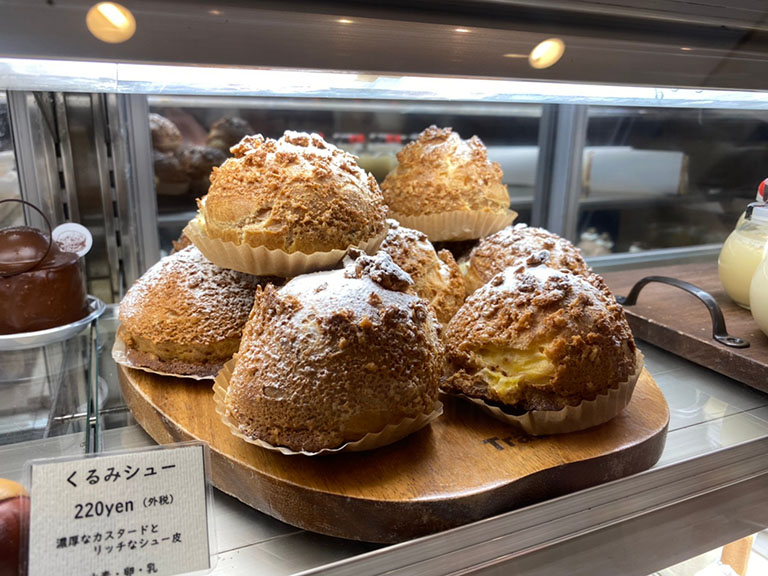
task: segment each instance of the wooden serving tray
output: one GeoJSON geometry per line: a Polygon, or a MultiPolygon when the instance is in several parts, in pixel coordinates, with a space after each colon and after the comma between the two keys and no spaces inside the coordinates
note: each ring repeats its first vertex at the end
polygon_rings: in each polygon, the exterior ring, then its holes
{"type": "Polygon", "coordinates": [[[723,345],[712,338],[712,324],[707,309],[697,298],[678,288],[661,284],[650,284],[643,288],[635,305],[625,307],[626,315],[635,337],[649,342],[677,355],[762,391],[768,393],[768,338],[762,333],[749,312],[735,304],[726,294],[719,280],[717,264],[712,262],[639,269],[608,273],[602,275],[614,295],[626,296],[636,282],[647,276],[668,276],[689,282],[706,291],[719,303],[729,334],[745,339],[751,344],[748,348],[734,348],[723,345]]]}
{"type": "Polygon", "coordinates": [[[199,439],[210,444],[213,485],[256,509],[301,528],[343,538],[386,543],[397,542],[461,525],[532,503],[626,476],[651,467],[661,457],[670,413],[660,390],[647,372],[643,371],[629,406],[612,421],[587,431],[557,436],[532,438],[490,417],[466,401],[444,396],[445,413],[429,426],[394,444],[368,452],[346,453],[318,457],[286,456],[251,445],[233,436],[215,413],[211,383],[162,376],[118,366],[123,396],[137,421],[160,444],[199,439]]]}

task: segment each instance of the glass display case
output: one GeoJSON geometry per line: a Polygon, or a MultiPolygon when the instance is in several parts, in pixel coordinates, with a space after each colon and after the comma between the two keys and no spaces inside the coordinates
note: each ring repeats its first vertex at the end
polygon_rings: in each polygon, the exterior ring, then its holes
{"type": "MultiPolygon", "coordinates": [[[[209,171],[230,155],[223,124],[275,138],[287,130],[313,131],[350,152],[381,182],[396,164],[398,151],[428,125],[451,126],[464,137],[478,135],[501,168],[519,221],[548,228],[579,245],[597,272],[663,263],[713,260],[765,174],[768,96],[758,78],[768,57],[757,15],[766,11],[742,3],[730,10],[702,2],[693,13],[683,13],[676,2],[658,2],[653,9],[636,2],[499,2],[405,3],[339,2],[320,6],[298,1],[292,9],[272,3],[124,2],[136,14],[137,35],[123,44],[102,44],[82,27],[89,2],[73,2],[37,8],[14,1],[0,5],[0,198],[18,195],[42,208],[54,224],[78,220],[92,231],[95,247],[86,259],[88,290],[110,304],[98,323],[98,389],[88,392],[85,371],[52,383],[49,362],[16,353],[0,361],[0,476],[17,479],[31,454],[66,454],[146,446],[155,442],[135,423],[124,401],[110,352],[118,324],[118,303],[133,282],[171,248],[207,190],[209,171]],[[560,61],[547,68],[534,68],[529,53],[542,39],[561,38],[566,50],[560,61]],[[152,136],[157,115],[173,123],[183,138],[169,149],[152,136]],[[4,384],[20,376],[37,380],[23,389],[4,384]],[[4,407],[26,405],[23,416],[4,407]],[[40,376],[28,366],[43,366],[40,376]]],[[[397,545],[368,544],[301,531],[218,492],[215,498],[219,561],[215,573],[440,574],[649,574],[768,527],[768,395],[641,341],[648,371],[664,393],[672,413],[661,461],[645,472],[397,545]]],[[[0,226],[23,220],[23,213],[4,214],[0,205],[0,226]]]]}

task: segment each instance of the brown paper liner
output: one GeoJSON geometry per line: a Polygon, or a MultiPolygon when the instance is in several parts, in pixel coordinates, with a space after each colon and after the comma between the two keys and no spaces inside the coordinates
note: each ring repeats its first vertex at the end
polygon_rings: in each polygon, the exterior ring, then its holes
{"type": "Polygon", "coordinates": [[[513,223],[517,216],[516,211],[508,210],[502,213],[455,211],[428,215],[408,216],[391,212],[390,216],[406,227],[415,229],[425,233],[431,242],[468,240],[482,238],[498,231],[513,223]]]}
{"type": "MultiPolygon", "coordinates": [[[[247,244],[238,245],[232,242],[209,237],[206,233],[201,215],[190,221],[184,229],[184,233],[209,261],[221,267],[259,276],[274,276],[284,278],[291,278],[309,272],[333,268],[344,257],[348,248],[308,254],[300,252],[289,253],[282,250],[271,250],[262,246],[254,247],[247,244]]],[[[371,253],[376,251],[386,234],[386,230],[379,235],[352,247],[371,253]]]]}
{"type": "Polygon", "coordinates": [[[154,370],[144,366],[133,363],[128,357],[127,350],[127,346],[120,336],[116,335],[114,344],[112,350],[112,357],[116,363],[127,367],[163,376],[170,376],[180,378],[184,378],[196,380],[211,380],[215,376],[204,376],[188,374],[179,374],[154,370]]]}
{"type": "Polygon", "coordinates": [[[270,450],[279,452],[285,455],[294,455],[315,456],[343,452],[348,452],[369,450],[393,443],[415,432],[430,423],[442,414],[443,406],[440,401],[436,401],[433,410],[429,413],[410,418],[405,418],[397,424],[390,424],[379,432],[367,434],[359,440],[348,442],[336,448],[325,448],[316,452],[302,451],[295,451],[283,446],[276,446],[259,439],[251,438],[243,434],[238,428],[236,423],[229,419],[226,408],[225,399],[230,380],[236,363],[236,358],[225,364],[214,380],[214,400],[216,407],[216,411],[220,416],[222,421],[230,430],[233,435],[248,443],[270,450]]]}
{"type": "Polygon", "coordinates": [[[521,415],[510,415],[498,407],[488,404],[482,400],[461,395],[482,408],[497,419],[521,428],[530,435],[539,436],[575,432],[603,424],[616,416],[629,404],[637,381],[643,369],[644,360],[642,355],[638,349],[636,356],[636,369],[626,381],[619,383],[617,387],[609,389],[607,393],[597,396],[594,400],[584,401],[575,406],[567,406],[561,410],[553,411],[534,410],[521,415]]]}

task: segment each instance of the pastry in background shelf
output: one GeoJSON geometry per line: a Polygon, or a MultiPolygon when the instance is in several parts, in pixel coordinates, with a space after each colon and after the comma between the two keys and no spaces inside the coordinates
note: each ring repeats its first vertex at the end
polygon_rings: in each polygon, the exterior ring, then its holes
{"type": "Polygon", "coordinates": [[[569,241],[542,228],[529,227],[525,224],[516,224],[480,240],[477,246],[470,252],[467,263],[461,263],[465,276],[468,295],[476,290],[506,268],[519,266],[533,255],[545,249],[548,253],[547,265],[554,269],[565,270],[591,278],[593,273],[582,257],[580,251],[569,241]]]}
{"type": "Polygon", "coordinates": [[[159,114],[149,113],[149,122],[153,149],[163,152],[172,152],[176,150],[181,146],[182,140],[182,136],[176,125],[172,121],[159,114]]]}
{"type": "Polygon", "coordinates": [[[476,135],[465,141],[450,128],[439,128],[433,125],[423,131],[416,140],[404,147],[397,155],[399,164],[386,178],[382,184],[382,190],[391,216],[405,226],[425,232],[431,241],[456,241],[480,238],[497,231],[515,221],[516,213],[509,209],[510,201],[506,186],[502,182],[502,172],[498,163],[488,161],[486,147],[476,135]]]}
{"type": "Polygon", "coordinates": [[[325,142],[319,135],[287,131],[279,140],[265,139],[262,135],[248,136],[232,149],[234,156],[212,171],[210,192],[198,202],[199,214],[184,231],[210,260],[221,266],[255,274],[291,277],[308,271],[331,268],[339,262],[348,248],[357,247],[369,252],[376,250],[386,231],[384,202],[375,178],[358,167],[355,157],[325,142]]]}
{"type": "Polygon", "coordinates": [[[217,149],[229,155],[230,148],[238,144],[244,137],[254,133],[255,131],[249,123],[244,119],[239,117],[222,117],[212,125],[207,138],[207,145],[217,149]]]}
{"type": "Polygon", "coordinates": [[[210,177],[212,169],[221,165],[227,158],[226,154],[215,148],[204,146],[188,146],[179,150],[177,153],[180,162],[190,181],[189,191],[196,196],[202,196],[208,192],[210,184],[210,177]]]}
{"type": "Polygon", "coordinates": [[[531,433],[544,434],[573,431],[600,424],[616,416],[628,403],[642,364],[622,309],[608,291],[600,277],[595,276],[590,283],[582,276],[555,270],[544,265],[529,265],[506,269],[471,295],[449,324],[444,337],[450,374],[442,384],[443,390],[476,399],[495,409],[494,415],[518,423],[531,433]]]}
{"type": "Polygon", "coordinates": [[[155,189],[157,194],[163,196],[178,196],[186,194],[190,188],[190,179],[179,158],[174,153],[166,153],[155,150],[153,152],[153,163],[155,182],[155,189]]]}
{"type": "Polygon", "coordinates": [[[380,248],[389,254],[395,263],[411,276],[416,293],[430,303],[441,324],[447,324],[464,301],[465,291],[464,280],[458,266],[450,252],[446,250],[436,251],[424,233],[399,225],[395,220],[389,220],[390,228],[380,248]]]}
{"type": "Polygon", "coordinates": [[[444,369],[443,347],[438,336],[438,321],[425,301],[410,293],[412,281],[383,251],[371,257],[351,250],[353,260],[344,261],[346,268],[298,276],[278,291],[269,285],[257,295],[227,388],[225,418],[243,437],[296,451],[313,452],[340,447],[348,442],[371,439],[370,448],[394,441],[429,422],[436,414],[439,381],[444,369]],[[394,426],[398,434],[381,436],[388,426],[394,426]]]}
{"type": "Polygon", "coordinates": [[[244,325],[250,312],[257,286],[266,283],[266,280],[218,267],[208,262],[195,247],[190,246],[159,261],[135,282],[121,302],[119,316],[121,323],[117,334],[125,350],[118,345],[113,353],[119,363],[160,373],[194,377],[212,377],[237,350],[244,325]]]}
{"type": "Polygon", "coordinates": [[[192,245],[191,240],[182,232],[177,240],[172,240],[172,247],[171,254],[182,251],[184,249],[192,245]]]}

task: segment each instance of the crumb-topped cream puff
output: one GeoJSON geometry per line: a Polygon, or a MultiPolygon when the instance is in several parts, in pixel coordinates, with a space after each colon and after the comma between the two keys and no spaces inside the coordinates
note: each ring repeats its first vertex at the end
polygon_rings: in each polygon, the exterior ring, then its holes
{"type": "Polygon", "coordinates": [[[198,202],[199,214],[188,226],[187,234],[208,258],[219,265],[259,275],[293,276],[311,269],[329,268],[338,262],[350,246],[374,252],[386,230],[383,198],[375,179],[357,165],[355,157],[324,141],[319,135],[287,131],[279,140],[265,139],[262,135],[248,136],[231,149],[235,156],[213,170],[208,194],[198,202]],[[310,262],[305,266],[282,271],[270,267],[269,255],[263,251],[278,252],[285,256],[299,255],[334,254],[330,262],[310,262]],[[238,255],[253,256],[251,261],[239,262],[238,255]],[[217,243],[218,250],[211,250],[210,241],[217,243]]]}
{"type": "Polygon", "coordinates": [[[391,216],[405,226],[425,232],[432,241],[452,241],[476,239],[499,230],[513,221],[517,214],[509,209],[510,200],[499,164],[488,160],[486,147],[476,135],[466,141],[450,128],[439,128],[433,125],[424,130],[415,141],[408,144],[397,155],[399,165],[383,180],[382,191],[391,216]]]}
{"type": "Polygon", "coordinates": [[[449,251],[444,249],[437,252],[424,233],[402,226],[394,220],[389,220],[390,228],[380,248],[389,254],[395,263],[411,276],[416,293],[430,303],[440,323],[445,326],[463,303],[465,295],[464,279],[455,260],[449,251]]]}
{"type": "Polygon", "coordinates": [[[564,270],[587,277],[592,277],[593,273],[583,258],[579,249],[566,239],[542,228],[530,227],[525,224],[517,224],[503,229],[496,233],[481,239],[472,250],[464,267],[467,292],[471,293],[508,267],[519,266],[541,251],[547,251],[546,263],[551,269],[564,270]]]}
{"type": "Polygon", "coordinates": [[[591,400],[633,377],[638,368],[635,343],[621,307],[610,294],[601,279],[597,276],[590,282],[581,276],[540,265],[532,267],[508,268],[471,295],[449,324],[444,337],[449,371],[441,387],[447,391],[459,393],[503,407],[513,413],[533,411],[555,411],[591,400]]]}
{"type": "Polygon", "coordinates": [[[266,284],[267,280],[230,270],[223,269],[207,261],[197,248],[189,246],[159,261],[137,280],[127,292],[120,305],[118,336],[124,344],[128,363],[134,367],[147,369],[158,372],[186,376],[213,377],[238,349],[242,332],[249,315],[258,285],[266,284]]]}
{"type": "Polygon", "coordinates": [[[278,291],[269,285],[258,294],[236,358],[236,364],[227,388],[225,417],[245,437],[298,451],[313,452],[334,448],[379,432],[387,426],[432,413],[436,407],[439,381],[444,369],[443,347],[438,335],[438,323],[427,303],[410,292],[412,281],[385,253],[379,252],[373,257],[356,253],[356,259],[341,269],[304,275],[294,278],[278,291]]]}

